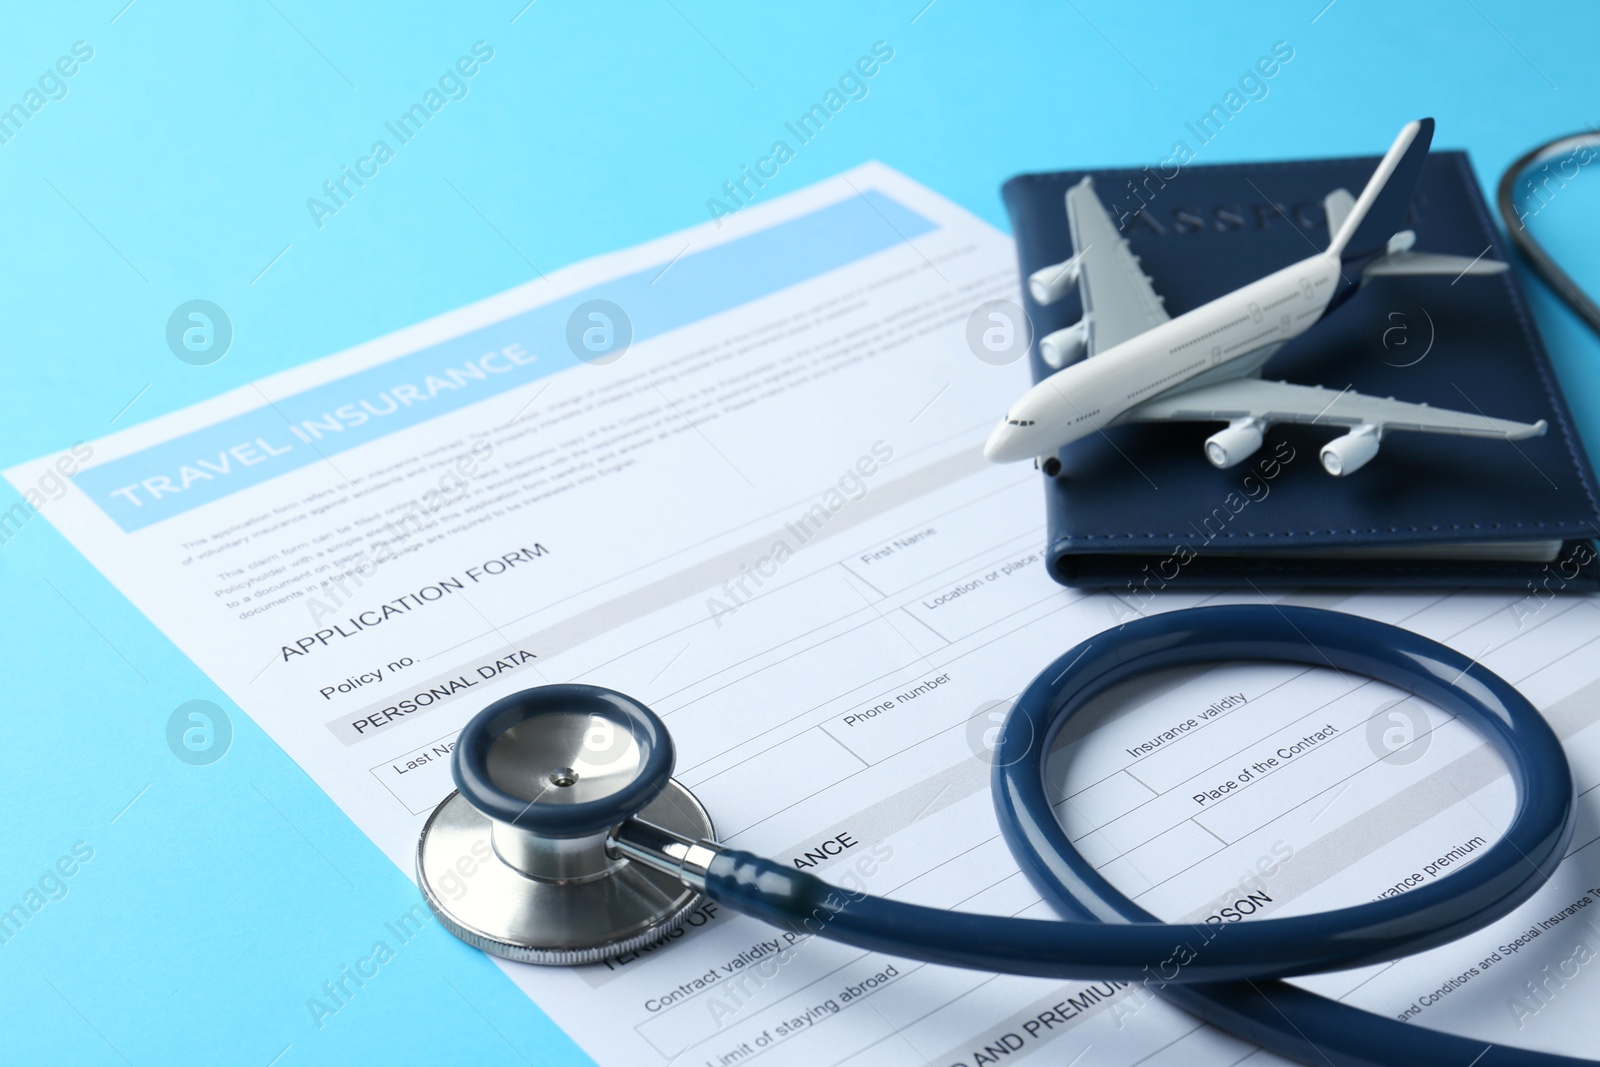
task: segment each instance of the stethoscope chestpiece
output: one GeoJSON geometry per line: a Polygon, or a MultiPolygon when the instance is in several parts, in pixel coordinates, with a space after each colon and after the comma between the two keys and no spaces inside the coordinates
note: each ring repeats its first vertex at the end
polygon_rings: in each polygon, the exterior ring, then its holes
{"type": "Polygon", "coordinates": [[[698,902],[700,893],[680,877],[620,852],[613,838],[619,828],[635,819],[690,840],[713,838],[711,819],[691,794],[671,778],[675,754],[663,722],[645,705],[612,690],[565,683],[521,691],[489,705],[464,727],[452,756],[452,774],[457,787],[428,818],[417,849],[417,875],[425,899],[442,924],[460,939],[489,953],[522,962],[565,965],[594,962],[639,948],[675,929],[698,902]]]}

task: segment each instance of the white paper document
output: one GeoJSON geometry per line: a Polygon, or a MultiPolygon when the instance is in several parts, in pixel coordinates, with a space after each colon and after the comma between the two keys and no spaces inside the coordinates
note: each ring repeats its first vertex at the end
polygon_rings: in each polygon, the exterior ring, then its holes
{"type": "MultiPolygon", "coordinates": [[[[707,806],[722,840],[885,896],[995,914],[1047,915],[1000,840],[990,809],[988,748],[1008,701],[1063,650],[1137,613],[1260,596],[1081,594],[1046,575],[1041,476],[1026,465],[991,467],[979,455],[986,432],[1028,384],[1025,361],[997,365],[973,354],[974,309],[1018,291],[1011,241],[981,221],[885,167],[870,165],[764,205],[569,270],[103,439],[49,516],[77,548],[237,702],[408,875],[424,818],[451,789],[448,761],[459,728],[489,701],[542,682],[582,682],[618,688],[656,709],[675,734],[678,778],[707,806]]],[[[1463,725],[1380,684],[1325,671],[1243,664],[1147,678],[1109,702],[1057,749],[1064,825],[1106,874],[1159,916],[1229,923],[1360,902],[1446,877],[1497,837],[1513,798],[1503,767],[1463,725]]],[[[502,966],[595,1059],[606,1064],[1230,1064],[1253,1051],[1130,984],[1022,979],[929,966],[781,933],[707,902],[666,942],[600,966],[502,966]]],[[[1414,1024],[1576,1054],[1600,1039],[1587,1005],[1600,993],[1600,732],[1600,615],[1595,600],[1527,594],[1271,596],[1370,615],[1444,640],[1509,678],[1549,715],[1572,755],[1582,796],[1572,858],[1530,903],[1497,926],[1411,960],[1306,980],[1305,985],[1414,1024]]],[[[36,486],[55,456],[7,472],[17,487],[36,486]]],[[[1304,455],[1283,477],[1325,477],[1304,455]]]]}

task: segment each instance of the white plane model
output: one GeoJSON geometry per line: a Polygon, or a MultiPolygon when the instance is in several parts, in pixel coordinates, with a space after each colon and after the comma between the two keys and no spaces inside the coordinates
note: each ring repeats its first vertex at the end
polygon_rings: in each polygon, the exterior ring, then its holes
{"type": "Polygon", "coordinates": [[[1040,305],[1050,304],[1078,285],[1084,312],[1080,322],[1040,339],[1040,354],[1055,371],[1017,401],[985,443],[985,457],[998,463],[1032,458],[1051,477],[1061,469],[1056,453],[1066,444],[1119,423],[1161,421],[1223,421],[1229,425],[1204,441],[1205,456],[1217,468],[1232,467],[1260,449],[1266,429],[1274,423],[1328,424],[1348,430],[1322,448],[1319,459],[1329,475],[1348,476],[1373,458],[1385,433],[1402,430],[1517,440],[1545,433],[1545,420],[1530,424],[1336,390],[1260,379],[1262,367],[1284,343],[1310,328],[1370,278],[1385,275],[1484,275],[1506,270],[1505,262],[1413,252],[1414,232],[1397,232],[1432,140],[1432,118],[1406,124],[1358,199],[1341,188],[1324,199],[1332,241],[1326,250],[1172,319],[1117,231],[1086,178],[1065,195],[1074,255],[1029,276],[1029,291],[1040,305]]]}

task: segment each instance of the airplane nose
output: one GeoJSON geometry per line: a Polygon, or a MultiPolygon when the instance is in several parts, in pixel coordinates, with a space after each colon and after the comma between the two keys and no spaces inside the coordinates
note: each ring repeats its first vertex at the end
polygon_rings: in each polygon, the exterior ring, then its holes
{"type": "Polygon", "coordinates": [[[1018,430],[1003,420],[992,431],[984,445],[984,458],[991,462],[1012,462],[1018,457],[1014,454],[1018,430]]]}

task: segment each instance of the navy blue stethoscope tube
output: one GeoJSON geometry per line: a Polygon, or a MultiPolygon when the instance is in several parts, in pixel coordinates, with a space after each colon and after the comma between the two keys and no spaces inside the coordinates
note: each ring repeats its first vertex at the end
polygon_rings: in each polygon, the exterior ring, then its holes
{"type": "Polygon", "coordinates": [[[1422,635],[1355,616],[1310,608],[1247,605],[1180,610],[1128,623],[1069,650],[1035,679],[1009,714],[995,752],[993,796],[1003,836],[1026,876],[1062,919],[1040,920],[952,912],[843,891],[805,873],[744,851],[726,850],[710,864],[706,892],[735,911],[891,955],[974,969],[1031,976],[1136,982],[1241,1037],[1304,1062],[1350,1067],[1406,1063],[1474,1063],[1481,1067],[1578,1065],[1591,1061],[1489,1045],[1381,1017],[1272,979],[1385,962],[1441,945],[1503,918],[1540,888],[1562,859],[1572,831],[1574,787],[1565,752],[1541,714],[1507,682],[1467,657],[1422,635]],[[1046,764],[1053,742],[1072,716],[1101,693],[1149,672],[1222,660],[1272,661],[1329,667],[1382,680],[1452,712],[1479,732],[1507,763],[1519,800],[1502,838],[1463,868],[1398,896],[1313,915],[1263,919],[1241,924],[1163,923],[1103,879],[1069,841],[1052,808],[1046,764]]]}

